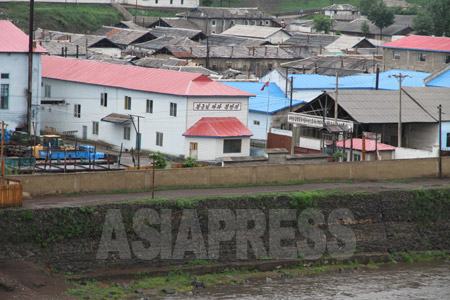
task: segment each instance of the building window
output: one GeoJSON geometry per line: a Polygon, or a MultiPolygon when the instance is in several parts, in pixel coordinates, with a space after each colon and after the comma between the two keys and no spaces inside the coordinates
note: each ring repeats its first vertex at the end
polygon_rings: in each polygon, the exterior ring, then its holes
{"type": "Polygon", "coordinates": [[[426,60],[426,54],[424,53],[419,53],[418,56],[418,61],[425,62],[426,60]]]}
{"type": "Polygon", "coordinates": [[[225,138],[224,143],[223,153],[241,153],[241,149],[242,141],[241,139],[226,139],[225,138]]]}
{"type": "Polygon", "coordinates": [[[231,26],[234,26],[235,24],[235,20],[231,20],[231,26]]]}
{"type": "Polygon", "coordinates": [[[170,116],[172,116],[176,117],[177,115],[177,103],[172,103],[171,101],[170,106],[170,116]]]}
{"type": "Polygon", "coordinates": [[[184,0],[181,0],[181,5],[184,5],[184,0]]]}
{"type": "Polygon", "coordinates": [[[101,106],[107,107],[107,93],[101,93],[101,106]]]}
{"type": "Polygon", "coordinates": [[[1,79],[9,79],[9,73],[1,73],[1,79]]]}
{"type": "Polygon", "coordinates": [[[9,99],[9,84],[1,84],[0,99],[0,109],[8,109],[9,99]]]}
{"type": "Polygon", "coordinates": [[[211,23],[212,26],[216,26],[216,20],[212,20],[211,23]]]}
{"type": "Polygon", "coordinates": [[[125,107],[124,105],[125,110],[131,110],[131,97],[127,96],[125,96],[125,107]]]}
{"type": "Polygon", "coordinates": [[[123,139],[126,140],[130,140],[130,134],[131,132],[130,127],[124,127],[124,132],[123,139]]]}
{"type": "Polygon", "coordinates": [[[260,26],[263,26],[264,25],[264,21],[262,19],[260,22],[260,26]]]}
{"type": "Polygon", "coordinates": [[[355,154],[354,152],[353,157],[353,161],[361,161],[362,159],[362,158],[361,154],[355,154]]]}
{"type": "Polygon", "coordinates": [[[158,0],[155,0],[155,4],[158,4],[158,0]]]}
{"type": "Polygon", "coordinates": [[[244,24],[247,25],[249,25],[249,20],[245,20],[244,24]]]}
{"type": "Polygon", "coordinates": [[[162,148],[163,144],[163,133],[159,132],[156,132],[156,144],[157,146],[161,146],[162,148]]]}
{"type": "Polygon", "coordinates": [[[45,85],[44,88],[44,97],[46,98],[50,98],[51,96],[51,86],[49,85],[45,85]]]}
{"type": "Polygon", "coordinates": [[[446,55],[448,56],[444,56],[443,59],[443,63],[446,64],[450,63],[450,55],[446,55]]]}
{"type": "Polygon", "coordinates": [[[173,0],[170,0],[170,4],[172,5],[173,4],[173,0]]]}
{"type": "Polygon", "coordinates": [[[92,134],[94,135],[98,135],[99,131],[99,122],[93,121],[92,134]]]}
{"type": "Polygon", "coordinates": [[[446,147],[450,147],[450,133],[447,133],[446,146],[446,147]]]}
{"type": "Polygon", "coordinates": [[[149,113],[153,113],[153,100],[146,100],[146,112],[149,113]]]}
{"type": "Polygon", "coordinates": [[[286,130],[286,125],[287,124],[283,123],[280,125],[280,129],[285,130],[286,130]]]}
{"type": "Polygon", "coordinates": [[[393,51],[392,54],[392,59],[395,60],[399,60],[400,58],[400,52],[398,51],[393,51]]]}
{"type": "Polygon", "coordinates": [[[260,125],[260,121],[256,120],[254,120],[253,123],[255,125],[260,125]]]}
{"type": "Polygon", "coordinates": [[[74,117],[79,118],[81,117],[81,105],[79,104],[75,104],[74,107],[74,117]]]}

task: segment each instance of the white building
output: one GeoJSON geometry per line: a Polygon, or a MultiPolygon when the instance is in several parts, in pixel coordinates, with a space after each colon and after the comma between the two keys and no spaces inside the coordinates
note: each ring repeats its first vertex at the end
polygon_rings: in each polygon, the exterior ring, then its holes
{"type": "MultiPolygon", "coordinates": [[[[0,121],[5,121],[8,125],[8,129],[24,128],[26,131],[27,115],[27,100],[28,78],[28,36],[9,21],[4,20],[0,20],[0,121]]],[[[31,121],[35,122],[39,131],[39,110],[37,109],[40,103],[41,85],[41,54],[47,51],[38,45],[34,50],[33,58],[32,79],[32,100],[31,121]]]]}
{"type": "MultiPolygon", "coordinates": [[[[199,0],[114,0],[119,4],[148,7],[166,7],[183,8],[181,7],[190,8],[194,8],[199,6],[199,0]]],[[[40,2],[65,3],[88,4],[109,4],[113,1],[109,0],[50,0],[35,0],[35,2],[40,2]]],[[[29,0],[0,0],[0,2],[29,2],[29,0]]]]}
{"type": "Polygon", "coordinates": [[[281,27],[276,27],[254,26],[240,25],[236,25],[222,32],[221,35],[242,37],[249,38],[257,39],[267,41],[274,44],[282,43],[292,37],[291,35],[281,27]]]}
{"type": "Polygon", "coordinates": [[[141,136],[141,149],[157,151],[171,155],[187,157],[197,152],[197,160],[213,160],[227,156],[249,156],[249,132],[243,132],[242,127],[247,127],[249,97],[254,95],[213,81],[204,75],[172,71],[111,64],[91,61],[48,56],[43,58],[43,83],[47,93],[43,99],[42,112],[42,125],[54,127],[57,132],[75,131],[78,138],[101,141],[128,149],[137,147],[136,132],[129,116],[134,115],[134,124],[138,127],[138,120],[136,116],[140,116],[139,125],[141,136]],[[194,137],[186,131],[195,126],[203,117],[213,123],[212,117],[221,119],[221,126],[228,128],[225,134],[221,133],[203,135],[197,131],[194,137]],[[230,153],[229,144],[228,139],[242,140],[240,149],[233,148],[230,153]],[[215,143],[214,151],[211,150],[211,143],[215,143]],[[235,127],[238,121],[242,126],[235,127]]]}

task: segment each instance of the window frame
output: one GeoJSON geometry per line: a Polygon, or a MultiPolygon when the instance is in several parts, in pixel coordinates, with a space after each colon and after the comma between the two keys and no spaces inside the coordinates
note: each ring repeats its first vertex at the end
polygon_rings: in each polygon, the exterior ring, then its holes
{"type": "Polygon", "coordinates": [[[131,128],[127,126],[123,127],[124,128],[123,135],[123,139],[125,140],[129,140],[127,141],[131,140],[131,128]]]}
{"type": "Polygon", "coordinates": [[[447,133],[446,136],[446,147],[449,148],[450,146],[450,133],[447,133]]]}
{"type": "Polygon", "coordinates": [[[125,96],[124,101],[124,109],[127,110],[131,110],[131,102],[132,98],[129,96],[125,96]]]}
{"type": "Polygon", "coordinates": [[[253,120],[253,125],[259,126],[260,125],[260,121],[258,120],[253,120]]]}
{"type": "Polygon", "coordinates": [[[155,141],[156,146],[164,147],[163,146],[163,133],[161,132],[156,132],[156,143],[155,141]]]}
{"type": "Polygon", "coordinates": [[[450,55],[444,55],[443,58],[443,64],[449,64],[450,62],[450,55]]]}
{"type": "Polygon", "coordinates": [[[92,124],[93,128],[92,126],[92,134],[95,135],[99,135],[99,122],[97,121],[93,121],[92,124]]]}
{"type": "Polygon", "coordinates": [[[233,154],[242,153],[242,139],[224,139],[223,144],[223,153],[226,154],[233,154]],[[239,151],[233,149],[238,145],[232,145],[236,143],[239,143],[239,151]]]}
{"type": "Polygon", "coordinates": [[[392,55],[392,59],[395,60],[400,60],[400,52],[395,50],[393,50],[392,55]]]}
{"type": "Polygon", "coordinates": [[[0,78],[3,79],[10,79],[9,75],[11,74],[7,73],[1,73],[1,74],[0,78]]]}
{"type": "Polygon", "coordinates": [[[47,98],[51,98],[51,85],[45,84],[44,87],[44,97],[47,98]]]}
{"type": "Polygon", "coordinates": [[[170,102],[170,116],[177,117],[177,103],[173,102],[170,102]]]}
{"type": "Polygon", "coordinates": [[[104,107],[107,107],[107,97],[108,99],[107,95],[109,94],[105,93],[101,93],[100,100],[100,105],[104,107]]]}
{"type": "Polygon", "coordinates": [[[0,109],[9,109],[9,84],[1,84],[0,87],[0,109]]]}
{"type": "Polygon", "coordinates": [[[81,118],[81,104],[74,104],[74,117],[77,118],[81,118]]]}
{"type": "Polygon", "coordinates": [[[426,53],[421,52],[421,53],[418,54],[418,61],[421,62],[426,62],[426,53]]]}

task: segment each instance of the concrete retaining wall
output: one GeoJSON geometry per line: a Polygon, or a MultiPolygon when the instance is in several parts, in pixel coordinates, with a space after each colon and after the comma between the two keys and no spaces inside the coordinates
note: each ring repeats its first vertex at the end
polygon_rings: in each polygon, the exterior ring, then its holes
{"type": "MultiPolygon", "coordinates": [[[[162,187],[204,185],[225,185],[243,183],[255,183],[288,182],[308,180],[387,180],[413,178],[432,178],[438,176],[438,158],[427,158],[426,159],[359,162],[287,165],[272,165],[229,167],[214,167],[156,170],[155,179],[155,186],[162,187]]],[[[11,178],[23,181],[24,191],[33,196],[48,194],[83,192],[97,192],[127,190],[137,190],[150,189],[152,185],[152,170],[144,170],[140,171],[98,172],[92,172],[65,174],[25,175],[11,176],[11,178]]],[[[450,177],[450,157],[442,157],[444,177],[450,177]]]]}

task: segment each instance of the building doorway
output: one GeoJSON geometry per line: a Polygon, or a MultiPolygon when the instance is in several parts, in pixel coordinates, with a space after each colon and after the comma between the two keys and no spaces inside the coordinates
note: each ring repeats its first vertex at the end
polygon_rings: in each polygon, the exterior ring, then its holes
{"type": "Polygon", "coordinates": [[[191,142],[190,145],[190,154],[189,156],[194,159],[198,159],[198,143],[195,143],[191,142]]]}

